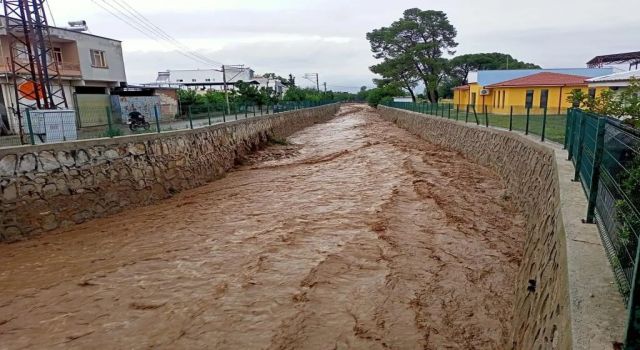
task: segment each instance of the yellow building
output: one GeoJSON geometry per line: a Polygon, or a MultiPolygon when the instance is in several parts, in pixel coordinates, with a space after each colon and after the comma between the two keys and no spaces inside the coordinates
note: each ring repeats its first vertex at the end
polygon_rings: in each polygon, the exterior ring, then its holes
{"type": "Polygon", "coordinates": [[[517,115],[529,108],[532,114],[541,114],[546,107],[548,114],[564,114],[571,105],[567,98],[572,90],[578,89],[593,96],[599,93],[604,88],[589,88],[586,80],[605,72],[612,71],[612,68],[596,69],[583,68],[585,69],[528,70],[498,71],[489,71],[471,72],[477,75],[470,74],[469,84],[454,88],[454,103],[463,106],[470,105],[479,112],[486,111],[495,114],[510,114],[512,107],[517,115]],[[515,75],[515,78],[503,79],[515,75]],[[562,73],[566,71],[572,74],[562,73]]]}

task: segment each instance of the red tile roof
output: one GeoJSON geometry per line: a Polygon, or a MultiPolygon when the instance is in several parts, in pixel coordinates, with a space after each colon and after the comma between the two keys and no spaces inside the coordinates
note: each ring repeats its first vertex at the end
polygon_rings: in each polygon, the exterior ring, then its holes
{"type": "Polygon", "coordinates": [[[505,81],[487,86],[487,88],[512,87],[523,87],[532,86],[536,87],[543,86],[576,86],[587,85],[585,80],[589,77],[549,72],[542,72],[539,73],[519,78],[505,81]]]}
{"type": "Polygon", "coordinates": [[[466,90],[470,88],[470,87],[467,83],[467,85],[458,86],[453,88],[452,90],[466,90]]]}

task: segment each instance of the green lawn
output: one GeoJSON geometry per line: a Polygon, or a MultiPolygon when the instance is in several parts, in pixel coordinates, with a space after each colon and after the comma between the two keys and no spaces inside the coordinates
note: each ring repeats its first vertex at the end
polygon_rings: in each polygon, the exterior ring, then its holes
{"type": "MultiPolygon", "coordinates": [[[[559,143],[564,143],[565,126],[566,120],[566,114],[560,115],[547,115],[545,139],[559,143]]],[[[490,126],[509,129],[510,121],[510,115],[487,114],[477,113],[478,122],[482,125],[487,125],[486,117],[488,120],[488,125],[490,126]]],[[[437,111],[437,115],[444,118],[457,119],[461,121],[466,121],[470,123],[477,123],[473,111],[469,111],[468,117],[465,110],[459,110],[457,113],[455,109],[450,110],[446,109],[437,111]]],[[[528,132],[531,134],[542,136],[543,122],[544,117],[541,115],[530,115],[528,132]]],[[[527,118],[526,115],[514,115],[512,118],[512,129],[524,132],[526,131],[527,118]]],[[[434,115],[436,114],[434,109],[434,115]]],[[[426,112],[429,113],[428,109],[426,112]]]]}

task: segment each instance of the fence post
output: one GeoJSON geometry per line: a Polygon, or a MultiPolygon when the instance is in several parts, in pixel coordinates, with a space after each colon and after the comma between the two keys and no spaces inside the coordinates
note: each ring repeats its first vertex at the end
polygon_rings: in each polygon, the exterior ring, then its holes
{"type": "Polygon", "coordinates": [[[435,116],[438,116],[438,104],[436,101],[435,106],[435,116]]]}
{"type": "Polygon", "coordinates": [[[526,122],[525,131],[525,135],[528,135],[529,131],[530,115],[530,108],[532,107],[527,107],[526,116],[526,122]]]}
{"type": "Polygon", "coordinates": [[[256,105],[254,104],[252,105],[253,117],[257,116],[256,115],[256,107],[255,109],[256,105]]]}
{"type": "Polygon", "coordinates": [[[640,317],[637,315],[640,315],[640,283],[639,274],[640,244],[636,249],[633,270],[633,275],[630,287],[630,291],[627,310],[627,321],[625,329],[624,344],[624,349],[627,350],[636,349],[640,348],[640,317]]]}
{"type": "Polygon", "coordinates": [[[466,105],[466,112],[465,119],[465,123],[468,123],[469,111],[469,109],[470,105],[466,105]]]}
{"type": "Polygon", "coordinates": [[[244,105],[245,119],[247,119],[248,115],[248,106],[246,102],[245,101],[244,105]]]}
{"type": "Polygon", "coordinates": [[[513,105],[511,105],[510,108],[509,126],[509,131],[512,131],[513,129],[513,105]]]}
{"type": "Polygon", "coordinates": [[[447,119],[451,119],[451,107],[452,107],[449,103],[447,111],[447,119]]]}
{"type": "Polygon", "coordinates": [[[111,110],[109,106],[105,106],[106,113],[108,126],[108,133],[109,137],[113,138],[113,132],[112,117],[111,110]]]}
{"type": "Polygon", "coordinates": [[[594,223],[596,201],[597,197],[600,172],[600,168],[604,146],[604,140],[606,124],[606,118],[602,117],[598,117],[596,142],[592,167],[592,173],[589,190],[587,215],[586,220],[587,223],[594,223]]]}
{"type": "Polygon", "coordinates": [[[576,125],[579,117],[582,118],[582,114],[577,113],[581,111],[572,107],[571,112],[571,126],[569,131],[570,133],[568,143],[568,156],[567,160],[573,160],[573,154],[575,149],[576,135],[576,131],[578,131],[578,125],[576,125]]]}
{"type": "Polygon", "coordinates": [[[29,137],[30,143],[31,145],[35,145],[35,139],[32,124],[30,110],[28,109],[26,109],[27,124],[29,132],[29,137]]]}
{"type": "Polygon", "coordinates": [[[188,114],[189,121],[190,125],[190,129],[193,129],[193,125],[192,112],[192,105],[189,105],[188,114]]]}
{"type": "Polygon", "coordinates": [[[484,107],[485,121],[485,126],[488,127],[489,127],[488,112],[488,106],[485,105],[484,107]]]}
{"type": "Polygon", "coordinates": [[[568,109],[567,111],[567,115],[565,125],[565,133],[563,149],[568,149],[569,142],[570,138],[571,127],[570,126],[572,122],[572,118],[573,114],[572,109],[568,109]]]}
{"type": "Polygon", "coordinates": [[[580,125],[577,148],[578,146],[578,152],[576,156],[575,166],[574,181],[578,181],[580,178],[580,171],[582,159],[583,147],[586,119],[584,115],[581,115],[580,125]]]}
{"type": "Polygon", "coordinates": [[[211,111],[210,104],[207,104],[207,113],[208,121],[208,125],[212,125],[211,118],[211,111]]]}
{"type": "Polygon", "coordinates": [[[161,132],[160,125],[160,120],[159,122],[160,117],[158,107],[157,105],[154,105],[154,112],[156,124],[157,129],[157,133],[159,133],[161,132]]]}
{"type": "Polygon", "coordinates": [[[476,105],[472,105],[474,115],[476,122],[477,125],[480,125],[478,115],[477,117],[477,112],[475,106],[476,105]]]}
{"type": "Polygon", "coordinates": [[[541,137],[541,141],[544,142],[545,140],[546,129],[547,117],[547,109],[546,107],[544,108],[543,117],[542,132],[541,137]]]}
{"type": "Polygon", "coordinates": [[[461,105],[456,105],[456,120],[459,120],[459,108],[460,110],[459,106],[461,105]]]}
{"type": "Polygon", "coordinates": [[[224,105],[222,106],[223,122],[224,123],[226,123],[226,109],[224,105]]]}

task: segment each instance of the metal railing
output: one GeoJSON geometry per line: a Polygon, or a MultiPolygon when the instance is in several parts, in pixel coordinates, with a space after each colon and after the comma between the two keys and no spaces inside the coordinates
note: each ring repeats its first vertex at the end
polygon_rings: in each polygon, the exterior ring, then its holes
{"type": "Polygon", "coordinates": [[[526,134],[532,134],[540,136],[542,141],[550,140],[562,144],[565,135],[567,110],[555,108],[551,109],[544,108],[512,105],[499,107],[476,105],[465,105],[446,103],[389,102],[382,105],[441,117],[479,125],[496,127],[505,129],[522,131],[526,134]]]}
{"type": "Polygon", "coordinates": [[[22,123],[23,129],[21,134],[17,126],[8,134],[0,135],[0,147],[9,147],[27,144],[37,144],[120,136],[147,133],[158,133],[176,130],[191,129],[222,123],[293,110],[316,107],[336,102],[331,100],[323,101],[283,101],[261,105],[250,103],[231,103],[228,109],[224,103],[212,104],[198,104],[183,106],[183,112],[170,114],[158,106],[153,107],[147,111],[140,111],[144,115],[148,125],[138,128],[132,128],[127,124],[128,118],[127,112],[122,113],[108,106],[96,107],[79,106],[75,112],[75,116],[70,117],[63,111],[49,111],[45,118],[37,115],[38,111],[24,111],[22,123]]]}
{"type": "Polygon", "coordinates": [[[638,277],[639,259],[638,240],[640,233],[640,131],[627,126],[619,120],[589,113],[574,108],[568,114],[567,133],[565,144],[575,168],[574,181],[580,181],[588,199],[588,208],[585,222],[597,224],[606,254],[611,264],[618,287],[627,304],[628,316],[625,344],[626,349],[640,349],[640,281],[638,277]]]}
{"type": "Polygon", "coordinates": [[[618,288],[627,305],[628,312],[625,339],[625,349],[640,349],[640,282],[639,273],[640,251],[639,247],[640,227],[640,130],[631,128],[619,120],[586,112],[579,109],[566,109],[566,115],[550,115],[547,109],[527,108],[523,106],[510,106],[496,110],[486,106],[391,102],[387,106],[487,126],[492,126],[539,135],[542,141],[548,139],[562,144],[568,152],[568,159],[574,163],[574,181],[580,181],[588,201],[585,223],[597,224],[607,257],[612,267],[618,288]]]}

